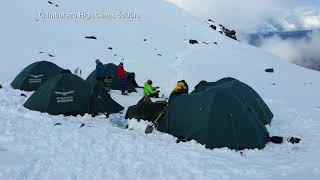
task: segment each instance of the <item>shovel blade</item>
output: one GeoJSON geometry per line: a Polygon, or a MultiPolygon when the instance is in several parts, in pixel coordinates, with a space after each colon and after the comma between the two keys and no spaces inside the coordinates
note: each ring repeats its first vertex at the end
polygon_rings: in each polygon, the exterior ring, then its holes
{"type": "Polygon", "coordinates": [[[154,126],[148,125],[145,130],[145,133],[148,134],[152,133],[154,128],[152,127],[154,126]]]}

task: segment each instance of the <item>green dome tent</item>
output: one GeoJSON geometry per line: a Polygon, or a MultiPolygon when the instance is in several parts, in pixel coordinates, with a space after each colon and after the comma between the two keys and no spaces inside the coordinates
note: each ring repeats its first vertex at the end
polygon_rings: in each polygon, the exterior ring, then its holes
{"type": "Polygon", "coordinates": [[[158,101],[154,102],[148,97],[146,96],[140,100],[137,104],[138,105],[130,106],[128,109],[125,118],[128,119],[134,119],[141,120],[155,121],[158,116],[166,105],[166,102],[164,101],[158,101]]]}
{"type": "Polygon", "coordinates": [[[50,78],[61,73],[64,69],[61,68],[55,64],[50,62],[44,61],[40,61],[32,64],[28,66],[19,73],[16,77],[11,84],[11,85],[14,89],[18,89],[26,91],[35,91],[38,87],[44,83],[50,78]]]}
{"type": "Polygon", "coordinates": [[[262,120],[259,120],[259,116],[253,107],[242,98],[239,98],[238,92],[234,90],[233,83],[228,83],[230,81],[226,81],[227,83],[216,83],[221,85],[219,85],[197,90],[190,94],[170,98],[167,114],[160,122],[157,128],[159,130],[173,135],[177,137],[191,138],[204,145],[208,148],[217,148],[226,147],[239,150],[242,149],[246,149],[263,148],[269,140],[269,134],[262,120]]]}
{"type": "MultiPolygon", "coordinates": [[[[105,65],[104,65],[106,73],[113,76],[113,80],[111,85],[111,89],[116,90],[120,90],[120,82],[119,78],[117,74],[117,70],[118,66],[114,64],[110,63],[105,65]]],[[[132,92],[136,92],[136,90],[137,89],[134,89],[139,87],[135,79],[135,73],[132,73],[126,72],[127,86],[127,88],[130,93],[132,92]]],[[[95,86],[96,82],[96,72],[95,70],[87,77],[86,81],[93,87],[95,86]]]]}
{"type": "Polygon", "coordinates": [[[44,112],[54,115],[64,114],[65,115],[76,115],[80,114],[82,115],[88,112],[88,110],[90,99],[90,94],[91,90],[84,80],[77,76],[69,73],[62,73],[54,77],[53,77],[47,81],[34,92],[24,105],[26,108],[37,111],[44,112]]]}
{"type": "Polygon", "coordinates": [[[224,78],[218,81],[214,82],[210,82],[202,81],[197,85],[196,84],[195,90],[191,93],[195,93],[200,92],[212,87],[223,86],[231,87],[235,95],[250,106],[251,107],[252,107],[257,114],[260,120],[265,124],[270,124],[273,117],[273,114],[269,108],[263,100],[258,93],[249,86],[248,85],[237,80],[229,77],[230,78],[224,78]]]}
{"type": "Polygon", "coordinates": [[[104,113],[108,114],[117,113],[123,110],[124,109],[122,106],[112,99],[108,92],[101,86],[97,84],[96,84],[94,88],[92,89],[90,94],[91,94],[90,98],[89,111],[90,114],[95,114],[104,113]]]}

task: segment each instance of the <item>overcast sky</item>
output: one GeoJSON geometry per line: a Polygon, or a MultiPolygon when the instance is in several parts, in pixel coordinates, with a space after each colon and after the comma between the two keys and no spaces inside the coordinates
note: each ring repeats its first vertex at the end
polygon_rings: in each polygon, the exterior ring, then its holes
{"type": "Polygon", "coordinates": [[[261,24],[265,19],[276,18],[279,14],[299,7],[314,6],[320,6],[320,0],[238,0],[240,1],[232,0],[168,0],[184,8],[189,11],[194,15],[206,18],[210,18],[214,19],[220,23],[224,24],[232,28],[239,30],[250,30],[254,29],[257,25],[261,24]]]}

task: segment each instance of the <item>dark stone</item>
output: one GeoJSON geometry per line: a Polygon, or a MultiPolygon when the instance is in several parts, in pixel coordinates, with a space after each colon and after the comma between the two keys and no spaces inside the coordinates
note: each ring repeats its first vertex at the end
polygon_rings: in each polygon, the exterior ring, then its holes
{"type": "Polygon", "coordinates": [[[204,44],[208,45],[208,43],[206,42],[201,42],[204,44]]]}
{"type": "Polygon", "coordinates": [[[54,55],[50,54],[47,55],[50,57],[56,57],[54,55]]]}
{"type": "Polygon", "coordinates": [[[147,41],[147,39],[144,39],[144,41],[147,41]]]}
{"type": "MultiPolygon", "coordinates": [[[[223,34],[224,32],[224,35],[232,39],[237,40],[238,40],[236,36],[236,31],[234,30],[230,30],[221,24],[219,24],[219,25],[221,29],[219,32],[219,33],[223,34]]],[[[213,28],[214,28],[212,24],[210,27],[213,28]]]]}
{"type": "Polygon", "coordinates": [[[85,38],[90,39],[96,39],[94,40],[98,39],[94,36],[85,36],[85,38]]]}
{"type": "Polygon", "coordinates": [[[55,4],[53,2],[49,1],[47,2],[50,4],[55,4]]]}
{"type": "Polygon", "coordinates": [[[217,42],[212,42],[216,45],[217,45],[217,42]]]}
{"type": "Polygon", "coordinates": [[[291,144],[296,144],[300,143],[301,139],[300,138],[292,137],[288,139],[288,142],[293,143],[291,144]]]}
{"type": "Polygon", "coordinates": [[[207,20],[210,22],[216,23],[212,20],[210,19],[207,20]]]}
{"type": "Polygon", "coordinates": [[[113,48],[112,47],[108,47],[108,50],[112,50],[113,48]]]}
{"type": "Polygon", "coordinates": [[[218,28],[214,25],[213,25],[208,26],[214,30],[216,30],[218,28]]]}
{"type": "Polygon", "coordinates": [[[230,30],[226,28],[223,28],[223,32],[224,32],[226,36],[232,39],[237,40],[236,33],[236,31],[234,30],[230,30]]]}
{"type": "Polygon", "coordinates": [[[114,54],[114,56],[117,56],[117,54],[114,54]]]}
{"type": "Polygon", "coordinates": [[[272,136],[270,139],[270,142],[277,144],[279,144],[283,143],[283,137],[276,136],[272,136]]]}
{"type": "Polygon", "coordinates": [[[0,83],[0,89],[2,89],[2,85],[0,83]]]}
{"type": "Polygon", "coordinates": [[[236,35],[236,31],[235,30],[231,30],[230,33],[233,37],[234,36],[236,35]]]}
{"type": "Polygon", "coordinates": [[[20,96],[23,97],[27,97],[25,94],[21,93],[20,96]]]}
{"type": "Polygon", "coordinates": [[[199,41],[195,40],[190,39],[189,42],[191,44],[198,44],[198,42],[199,41]]]}
{"type": "Polygon", "coordinates": [[[80,128],[85,126],[85,123],[82,123],[80,126],[80,128]]]}
{"type": "Polygon", "coordinates": [[[162,54],[157,54],[158,56],[162,56],[162,54]]]}
{"type": "Polygon", "coordinates": [[[266,71],[264,72],[273,73],[274,71],[274,69],[272,68],[268,68],[264,70],[266,71]]]}
{"type": "Polygon", "coordinates": [[[176,143],[184,142],[188,142],[192,140],[191,138],[183,137],[177,137],[178,139],[177,138],[176,143]]]}
{"type": "Polygon", "coordinates": [[[61,126],[63,124],[59,123],[55,123],[54,126],[61,126]]]}

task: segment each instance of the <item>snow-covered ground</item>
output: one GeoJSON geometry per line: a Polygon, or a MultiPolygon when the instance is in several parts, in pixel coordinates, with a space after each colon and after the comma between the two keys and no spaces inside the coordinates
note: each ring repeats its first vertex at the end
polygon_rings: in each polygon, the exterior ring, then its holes
{"type": "MultiPolygon", "coordinates": [[[[317,179],[320,175],[320,158],[318,154],[320,147],[320,84],[319,73],[290,64],[274,56],[256,48],[232,40],[209,28],[209,24],[162,0],[144,0],[136,1],[116,0],[100,1],[96,0],[86,1],[82,0],[58,1],[58,7],[41,0],[27,1],[7,0],[1,4],[0,18],[1,22],[0,35],[0,83],[5,86],[0,92],[0,179],[121,179],[317,179]],[[31,63],[40,60],[47,60],[72,70],[78,67],[83,70],[83,77],[87,76],[95,67],[94,61],[97,57],[106,63],[123,61],[127,70],[136,72],[137,81],[141,84],[150,78],[156,85],[160,85],[163,93],[167,96],[177,80],[185,79],[192,87],[202,80],[214,81],[227,76],[235,77],[256,89],[270,107],[275,116],[271,125],[267,127],[271,135],[278,135],[286,137],[295,136],[302,139],[301,144],[293,145],[287,142],[281,145],[268,144],[263,150],[245,150],[242,155],[238,152],[224,148],[209,150],[194,141],[177,145],[174,137],[158,132],[149,135],[143,134],[147,123],[133,120],[129,122],[131,130],[122,128],[124,114],[115,114],[108,119],[101,117],[93,118],[89,116],[75,117],[52,116],[28,110],[22,106],[26,99],[20,96],[20,91],[11,89],[9,84],[19,71],[31,63]],[[48,12],[73,13],[85,12],[92,13],[100,12],[117,14],[118,11],[139,13],[141,17],[137,19],[100,19],[96,17],[88,21],[80,18],[62,19],[39,18],[39,14],[48,12]],[[198,39],[199,44],[192,45],[188,43],[189,39],[198,39]],[[265,68],[274,68],[276,73],[265,73],[265,68]],[[84,39],[85,36],[96,36],[97,40],[84,39]],[[50,58],[47,53],[56,56],[50,58]],[[81,123],[87,124],[80,128],[81,123]],[[54,126],[57,122],[62,124],[54,126]]],[[[121,96],[118,91],[112,91],[112,97],[125,107],[135,104],[142,98],[142,92],[134,93],[127,97],[121,96]]]]}
{"type": "MultiPolygon", "coordinates": [[[[297,136],[302,138],[301,144],[295,145],[287,143],[280,145],[268,144],[264,150],[245,150],[242,155],[238,152],[224,148],[220,149],[208,150],[201,145],[193,141],[188,143],[176,144],[174,137],[158,132],[148,135],[144,134],[145,122],[130,121],[130,126],[133,130],[124,129],[117,124],[123,115],[114,115],[107,119],[103,117],[93,118],[89,116],[75,117],[51,116],[27,110],[22,105],[26,98],[20,96],[20,92],[7,87],[0,91],[1,98],[0,111],[1,124],[0,129],[0,179],[102,179],[246,179],[315,179],[320,175],[318,150],[319,146],[319,123],[315,118],[319,119],[320,109],[301,110],[290,108],[285,104],[275,101],[268,101],[276,116],[269,130],[272,135],[297,136]],[[83,122],[86,126],[80,128],[83,122]],[[62,125],[53,126],[57,123],[62,125]]],[[[135,104],[141,97],[141,93],[132,94],[129,99],[120,97],[119,92],[113,91],[111,95],[125,106],[135,104]]]]}

